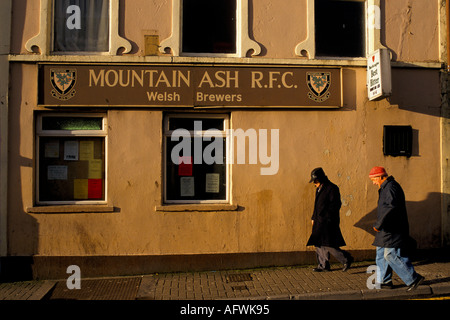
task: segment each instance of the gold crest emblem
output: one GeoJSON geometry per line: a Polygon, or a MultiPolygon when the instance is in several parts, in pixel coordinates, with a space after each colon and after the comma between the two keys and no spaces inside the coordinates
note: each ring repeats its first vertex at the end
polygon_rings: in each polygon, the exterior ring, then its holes
{"type": "Polygon", "coordinates": [[[307,83],[309,90],[308,97],[313,100],[317,102],[323,102],[329,98],[331,94],[329,90],[331,85],[331,72],[307,72],[307,83]]]}
{"type": "Polygon", "coordinates": [[[65,101],[71,99],[76,93],[74,88],[76,84],[76,70],[60,69],[50,69],[51,74],[50,79],[52,86],[52,96],[57,99],[65,101]]]}

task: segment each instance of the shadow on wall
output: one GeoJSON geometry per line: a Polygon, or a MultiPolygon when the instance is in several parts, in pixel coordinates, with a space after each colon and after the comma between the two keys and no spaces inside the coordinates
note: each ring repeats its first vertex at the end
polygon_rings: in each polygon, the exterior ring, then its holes
{"type": "MultiPolygon", "coordinates": [[[[22,155],[21,150],[23,142],[22,131],[21,126],[26,125],[32,130],[33,126],[25,122],[21,125],[21,119],[30,119],[29,115],[30,101],[25,100],[21,93],[16,92],[10,96],[10,115],[9,126],[10,130],[9,141],[8,190],[8,212],[7,237],[8,243],[7,256],[0,259],[0,282],[5,281],[28,280],[33,278],[32,270],[33,256],[38,254],[38,245],[39,223],[33,216],[25,212],[24,208],[27,202],[24,199],[24,190],[29,190],[33,188],[29,179],[30,173],[33,169],[34,163],[34,159],[22,155]]],[[[26,88],[23,68],[18,65],[14,65],[11,70],[12,78],[11,83],[13,83],[19,88],[26,88]]],[[[33,135],[33,131],[28,131],[29,135],[33,135]]]]}
{"type": "Polygon", "coordinates": [[[441,91],[440,72],[433,70],[420,70],[420,77],[417,73],[419,72],[417,69],[394,69],[392,71],[392,95],[389,99],[391,105],[398,105],[399,109],[432,116],[438,118],[442,116],[441,103],[441,91]]]}
{"type": "MultiPolygon", "coordinates": [[[[408,215],[410,234],[417,242],[419,248],[437,248],[441,246],[441,200],[444,194],[435,192],[437,193],[429,193],[426,199],[422,201],[407,201],[406,203],[408,215]]],[[[376,232],[372,229],[375,222],[377,217],[377,208],[374,209],[361,218],[354,226],[363,230],[374,236],[376,232]]]]}

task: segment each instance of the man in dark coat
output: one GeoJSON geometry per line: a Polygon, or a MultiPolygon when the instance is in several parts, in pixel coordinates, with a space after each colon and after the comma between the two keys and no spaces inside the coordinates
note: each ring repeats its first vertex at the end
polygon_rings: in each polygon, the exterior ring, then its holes
{"type": "Polygon", "coordinates": [[[316,252],[318,263],[318,267],[313,270],[317,272],[324,271],[330,271],[330,265],[329,263],[330,253],[339,261],[343,264],[343,271],[348,271],[353,260],[352,256],[347,252],[339,248],[346,245],[339,226],[340,222],[339,212],[341,207],[341,201],[339,188],[328,179],[322,168],[316,168],[311,173],[311,178],[310,183],[313,182],[316,187],[315,203],[312,218],[312,233],[307,243],[307,246],[314,245],[316,248],[316,252]]]}
{"type": "Polygon", "coordinates": [[[416,273],[407,253],[408,247],[411,242],[409,234],[409,226],[406,207],[405,195],[399,183],[393,177],[388,175],[383,167],[373,167],[369,174],[369,177],[375,185],[379,186],[379,195],[377,213],[377,219],[373,227],[376,232],[375,239],[373,245],[376,246],[377,282],[381,287],[392,288],[392,271],[395,271],[397,274],[408,287],[408,291],[414,290],[422,282],[424,278],[420,275],[416,273]]]}

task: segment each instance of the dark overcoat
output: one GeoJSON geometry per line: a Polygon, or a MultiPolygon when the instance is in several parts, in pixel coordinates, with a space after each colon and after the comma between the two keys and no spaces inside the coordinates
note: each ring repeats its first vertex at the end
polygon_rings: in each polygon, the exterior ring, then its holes
{"type": "Polygon", "coordinates": [[[315,202],[313,214],[311,218],[314,222],[311,235],[308,241],[307,246],[313,245],[317,247],[323,246],[334,247],[335,248],[346,245],[339,226],[340,222],[339,212],[341,207],[341,200],[338,186],[327,180],[322,185],[321,189],[316,190],[315,202]]]}
{"type": "Polygon", "coordinates": [[[393,248],[405,248],[409,246],[409,226],[405,199],[405,195],[399,183],[391,176],[380,186],[379,192],[379,196],[377,212],[377,220],[373,226],[380,231],[376,233],[373,245],[378,247],[393,248]]]}

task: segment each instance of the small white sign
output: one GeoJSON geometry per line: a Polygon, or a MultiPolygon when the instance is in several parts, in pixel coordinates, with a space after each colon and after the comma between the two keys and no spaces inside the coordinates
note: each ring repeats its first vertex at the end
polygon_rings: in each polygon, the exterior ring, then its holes
{"type": "Polygon", "coordinates": [[[220,179],[220,174],[218,173],[209,173],[207,174],[206,175],[206,192],[209,193],[219,193],[220,191],[220,183],[219,185],[220,179]]]}
{"type": "Polygon", "coordinates": [[[65,141],[64,144],[64,160],[67,161],[77,161],[79,160],[78,155],[78,141],[65,141]]]}
{"type": "Polygon", "coordinates": [[[55,165],[51,165],[47,167],[47,179],[50,180],[67,180],[68,178],[68,166],[55,165]]]}
{"type": "Polygon", "coordinates": [[[183,197],[191,197],[195,196],[194,177],[181,177],[180,180],[180,196],[183,197]]]}
{"type": "Polygon", "coordinates": [[[390,96],[392,90],[391,75],[391,71],[390,54],[388,49],[379,49],[372,54],[368,57],[367,70],[367,80],[368,96],[369,100],[374,100],[385,97],[390,96]]]}

